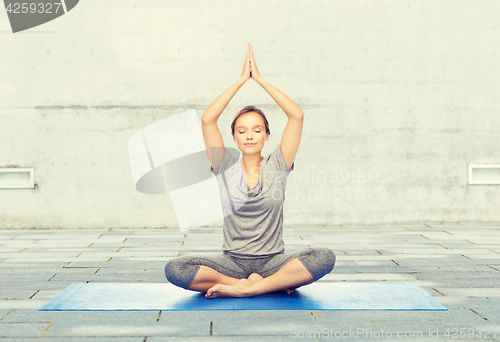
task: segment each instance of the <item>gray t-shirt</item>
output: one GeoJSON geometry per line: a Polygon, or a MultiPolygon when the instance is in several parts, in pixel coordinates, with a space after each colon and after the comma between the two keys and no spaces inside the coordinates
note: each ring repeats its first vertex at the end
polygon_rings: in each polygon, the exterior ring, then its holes
{"type": "Polygon", "coordinates": [[[286,183],[289,173],[294,170],[294,163],[289,167],[284,158],[279,144],[272,153],[263,158],[259,166],[259,179],[254,188],[249,188],[245,176],[241,154],[239,158],[235,157],[225,148],[223,158],[214,170],[211,166],[211,172],[216,175],[219,186],[224,217],[223,234],[223,250],[242,255],[267,255],[284,251],[283,234],[283,205],[285,198],[286,183]]]}

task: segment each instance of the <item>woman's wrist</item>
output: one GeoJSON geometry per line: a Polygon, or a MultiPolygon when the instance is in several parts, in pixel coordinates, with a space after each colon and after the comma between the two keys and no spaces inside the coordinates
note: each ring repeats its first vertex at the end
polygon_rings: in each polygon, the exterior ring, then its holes
{"type": "Polygon", "coordinates": [[[252,77],[256,82],[260,84],[264,81],[263,77],[259,75],[260,76],[252,76],[252,77]]]}
{"type": "Polygon", "coordinates": [[[242,84],[241,85],[245,83],[248,79],[248,78],[243,77],[245,76],[240,76],[240,78],[238,79],[236,83],[238,84],[242,84]]]}

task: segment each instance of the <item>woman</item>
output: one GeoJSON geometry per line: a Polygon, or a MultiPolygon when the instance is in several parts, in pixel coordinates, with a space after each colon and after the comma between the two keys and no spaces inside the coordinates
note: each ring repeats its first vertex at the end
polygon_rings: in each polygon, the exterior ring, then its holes
{"type": "Polygon", "coordinates": [[[331,271],[335,265],[336,256],[329,248],[309,248],[293,254],[285,254],[282,234],[283,206],[287,176],[294,168],[294,160],[300,144],[304,115],[300,107],[287,96],[264,80],[258,71],[251,44],[248,44],[242,75],[237,82],[218,97],[206,110],[201,118],[203,135],[213,173],[217,176],[224,215],[223,244],[223,254],[218,256],[182,256],[170,260],[165,267],[166,278],[172,283],[189,290],[204,292],[206,298],[227,297],[250,297],[269,292],[283,290],[290,294],[298,287],[312,283],[331,271]],[[280,144],[271,154],[263,158],[261,151],[270,134],[268,121],[262,111],[253,106],[244,107],[234,118],[231,127],[233,138],[242,154],[240,159],[234,157],[224,147],[222,136],[217,125],[217,120],[237,91],[250,77],[263,87],[289,117],[280,144]]]}

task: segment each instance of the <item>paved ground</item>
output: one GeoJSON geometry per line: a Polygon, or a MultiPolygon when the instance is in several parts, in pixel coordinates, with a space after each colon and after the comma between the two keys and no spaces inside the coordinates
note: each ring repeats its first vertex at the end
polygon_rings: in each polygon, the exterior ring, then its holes
{"type": "Polygon", "coordinates": [[[166,282],[163,267],[168,260],[179,255],[213,253],[221,251],[222,229],[199,229],[185,234],[172,229],[50,230],[0,230],[0,340],[31,341],[38,338],[44,341],[254,341],[308,340],[318,341],[341,340],[379,340],[384,339],[429,341],[443,340],[500,341],[500,226],[418,226],[349,228],[345,227],[285,229],[286,253],[311,247],[329,247],[337,254],[337,262],[334,270],[319,281],[326,282],[365,282],[369,281],[414,282],[450,310],[446,311],[297,311],[107,312],[42,312],[36,311],[73,282],[166,282]]]}

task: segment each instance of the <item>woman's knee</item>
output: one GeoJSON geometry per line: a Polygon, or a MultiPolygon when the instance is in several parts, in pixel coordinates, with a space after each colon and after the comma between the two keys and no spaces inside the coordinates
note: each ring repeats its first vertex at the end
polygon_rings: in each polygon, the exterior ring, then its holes
{"type": "Polygon", "coordinates": [[[165,271],[165,275],[168,281],[173,282],[170,280],[174,278],[174,275],[180,267],[179,266],[179,262],[178,258],[172,258],[174,259],[170,259],[165,266],[164,271],[165,271]]]}
{"type": "Polygon", "coordinates": [[[316,248],[310,248],[305,251],[305,255],[301,259],[308,265],[306,266],[313,276],[315,281],[321,278],[332,271],[334,267],[336,259],[335,253],[331,249],[323,247],[316,248]]]}
{"type": "Polygon", "coordinates": [[[173,284],[180,287],[186,288],[190,285],[188,284],[193,276],[192,272],[196,273],[199,266],[189,264],[184,258],[180,257],[176,257],[169,260],[165,266],[165,275],[168,281],[173,284]]]}
{"type": "Polygon", "coordinates": [[[329,248],[321,247],[322,248],[317,248],[317,250],[318,258],[322,260],[325,266],[329,268],[328,274],[334,268],[336,260],[336,256],[334,252],[330,249],[329,248]]]}

